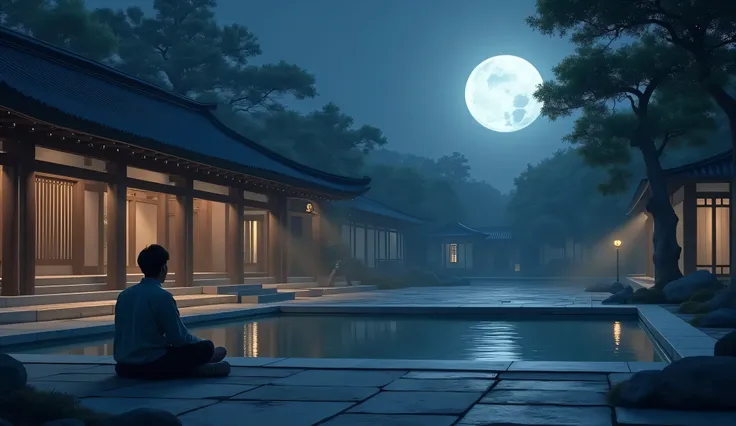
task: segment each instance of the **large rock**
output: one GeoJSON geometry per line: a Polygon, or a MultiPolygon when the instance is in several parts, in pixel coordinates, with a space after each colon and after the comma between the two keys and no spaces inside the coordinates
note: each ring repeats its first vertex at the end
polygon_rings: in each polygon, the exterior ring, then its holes
{"type": "Polygon", "coordinates": [[[599,292],[615,294],[625,289],[626,285],[619,282],[610,283],[604,282],[593,284],[584,289],[587,292],[599,292]]]}
{"type": "Polygon", "coordinates": [[[709,300],[705,302],[705,306],[708,312],[713,311],[720,309],[736,309],[736,287],[732,286],[729,286],[720,290],[709,300]]]}
{"type": "Polygon", "coordinates": [[[675,410],[736,410],[736,393],[732,391],[736,378],[736,357],[712,356],[714,357],[701,356],[684,358],[669,365],[661,371],[644,371],[636,373],[627,381],[623,382],[612,396],[613,402],[620,406],[638,408],[655,408],[675,410]]]}
{"type": "Polygon", "coordinates": [[[27,383],[27,373],[25,368],[21,362],[6,354],[0,354],[0,379],[0,394],[3,394],[21,389],[25,387],[27,383]]]}
{"type": "Polygon", "coordinates": [[[630,297],[634,294],[632,287],[626,286],[625,288],[609,297],[601,302],[603,304],[625,304],[630,297]]]}
{"type": "Polygon", "coordinates": [[[715,345],[714,352],[714,356],[727,356],[736,357],[736,331],[732,331],[718,340],[715,345]]]}
{"type": "Polygon", "coordinates": [[[736,328],[736,309],[718,309],[704,315],[697,320],[697,326],[705,328],[736,328]]]}
{"type": "Polygon", "coordinates": [[[100,423],[101,426],[141,426],[145,425],[168,426],[182,426],[181,421],[173,414],[167,411],[147,408],[140,408],[107,418],[100,423]]]}
{"type": "Polygon", "coordinates": [[[723,284],[710,272],[705,270],[698,270],[698,271],[671,282],[666,285],[663,290],[666,301],[670,303],[681,303],[690,299],[694,293],[700,290],[704,290],[716,288],[722,288],[723,284]]]}

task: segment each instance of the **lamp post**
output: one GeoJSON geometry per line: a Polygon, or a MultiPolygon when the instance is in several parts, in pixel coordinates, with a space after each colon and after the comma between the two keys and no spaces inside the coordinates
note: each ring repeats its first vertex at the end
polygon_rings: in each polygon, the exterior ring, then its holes
{"type": "Polygon", "coordinates": [[[616,248],[616,282],[618,283],[620,282],[619,267],[619,250],[622,244],[621,240],[616,239],[613,243],[616,248]]]}

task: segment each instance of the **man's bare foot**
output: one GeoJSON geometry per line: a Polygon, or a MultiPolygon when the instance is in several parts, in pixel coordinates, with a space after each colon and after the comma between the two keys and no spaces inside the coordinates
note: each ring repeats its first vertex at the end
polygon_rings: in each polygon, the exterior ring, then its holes
{"type": "Polygon", "coordinates": [[[219,347],[215,347],[213,356],[209,362],[212,363],[217,363],[223,361],[227,354],[227,351],[225,347],[221,347],[217,346],[219,347]]]}

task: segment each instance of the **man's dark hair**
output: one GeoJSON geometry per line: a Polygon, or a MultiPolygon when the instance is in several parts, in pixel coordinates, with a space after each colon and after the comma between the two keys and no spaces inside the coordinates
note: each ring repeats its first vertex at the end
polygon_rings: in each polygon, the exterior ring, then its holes
{"type": "Polygon", "coordinates": [[[170,256],[167,250],[160,245],[154,244],[143,249],[139,254],[137,258],[137,264],[146,278],[157,278],[168,261],[170,256]]]}

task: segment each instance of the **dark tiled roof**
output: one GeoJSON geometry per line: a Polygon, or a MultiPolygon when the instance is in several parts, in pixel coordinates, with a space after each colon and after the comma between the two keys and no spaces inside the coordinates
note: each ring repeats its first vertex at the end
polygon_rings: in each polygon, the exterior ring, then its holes
{"type": "MultiPolygon", "coordinates": [[[[685,179],[719,180],[731,181],[734,177],[734,173],[733,154],[731,149],[695,162],[672,168],[665,170],[668,180],[685,179]]],[[[646,199],[649,185],[647,179],[642,179],[638,185],[629,206],[629,213],[635,211],[642,201],[646,199]]]]}
{"type": "Polygon", "coordinates": [[[476,229],[488,235],[487,240],[511,240],[513,235],[510,229],[505,227],[478,227],[476,229]]]}
{"type": "Polygon", "coordinates": [[[415,224],[422,224],[426,222],[425,220],[399,211],[375,200],[365,197],[360,196],[350,200],[335,201],[334,204],[342,206],[358,211],[385,217],[415,224]]]}
{"type": "Polygon", "coordinates": [[[213,114],[213,106],[196,102],[169,92],[103,65],[50,45],[6,29],[0,29],[0,90],[0,105],[39,120],[57,124],[52,117],[39,117],[40,110],[56,111],[65,116],[131,136],[130,140],[120,141],[231,171],[307,188],[339,194],[358,194],[366,191],[370,182],[368,178],[355,179],[329,174],[304,166],[277,154],[243,137],[221,123],[213,114]],[[13,102],[11,94],[19,94],[46,108],[31,108],[28,102],[13,102]]]}
{"type": "Polygon", "coordinates": [[[489,234],[470,227],[458,222],[454,222],[448,224],[441,228],[437,231],[432,233],[432,236],[439,237],[461,237],[465,236],[472,237],[478,237],[487,238],[489,234]]]}

